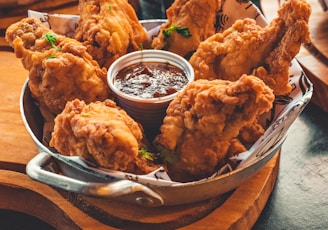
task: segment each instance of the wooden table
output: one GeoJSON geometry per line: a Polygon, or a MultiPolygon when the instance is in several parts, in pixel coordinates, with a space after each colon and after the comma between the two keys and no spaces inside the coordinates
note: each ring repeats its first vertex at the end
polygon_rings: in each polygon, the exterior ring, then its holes
{"type": "MultiPolygon", "coordinates": [[[[19,110],[19,97],[22,87],[27,75],[20,62],[12,52],[0,51],[0,128],[2,135],[0,142],[0,209],[19,211],[36,217],[44,221],[49,225],[59,229],[116,229],[110,224],[111,220],[117,224],[120,220],[111,212],[112,219],[106,220],[99,216],[92,215],[76,203],[72,202],[71,195],[59,190],[32,180],[25,173],[25,164],[37,154],[37,149],[24,127],[19,110]]],[[[250,229],[255,224],[267,202],[271,193],[274,188],[279,170],[279,164],[280,154],[278,153],[258,174],[226,197],[222,205],[219,199],[208,202],[202,202],[193,206],[172,208],[158,214],[146,221],[164,223],[169,220],[175,223],[183,229],[250,229]],[[197,211],[205,208],[205,215],[200,218],[197,211]],[[182,219],[187,221],[181,223],[182,219]]],[[[327,90],[327,74],[328,68],[323,58],[316,53],[313,53],[314,48],[309,49],[303,48],[297,58],[315,85],[315,92],[312,102],[327,111],[327,104],[324,99],[328,97],[327,90]]],[[[327,53],[325,45],[327,29],[324,29],[327,24],[327,15],[322,11],[316,0],[310,0],[314,8],[315,16],[311,16],[311,32],[313,39],[313,46],[320,50],[327,53]]],[[[273,3],[268,0],[263,0],[263,12],[277,12],[272,7],[273,3]],[[265,8],[269,7],[270,11],[265,8]]],[[[140,215],[149,211],[134,207],[130,207],[140,215]]],[[[139,223],[144,224],[146,219],[141,217],[139,223]]],[[[115,203],[111,204],[119,208],[121,204],[115,203]]],[[[146,222],[144,229],[150,226],[146,222]]]]}

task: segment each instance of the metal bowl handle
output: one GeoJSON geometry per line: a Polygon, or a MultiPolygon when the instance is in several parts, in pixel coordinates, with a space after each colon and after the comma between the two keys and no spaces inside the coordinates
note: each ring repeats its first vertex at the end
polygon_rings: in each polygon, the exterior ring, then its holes
{"type": "Polygon", "coordinates": [[[102,197],[111,197],[132,196],[136,203],[140,205],[146,206],[150,206],[154,207],[163,205],[164,201],[161,196],[148,187],[139,183],[134,182],[129,180],[123,180],[123,179],[107,183],[90,182],[86,182],[69,177],[49,171],[44,169],[44,166],[48,164],[51,160],[51,156],[45,152],[41,152],[32,159],[29,162],[26,167],[26,172],[28,176],[37,181],[59,188],[72,192],[91,196],[102,197]]]}

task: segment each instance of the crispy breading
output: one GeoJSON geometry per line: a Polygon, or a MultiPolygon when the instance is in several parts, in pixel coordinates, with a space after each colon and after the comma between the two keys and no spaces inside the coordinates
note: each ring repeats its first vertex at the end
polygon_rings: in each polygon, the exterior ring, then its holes
{"type": "Polygon", "coordinates": [[[195,71],[195,79],[224,79],[234,81],[238,79],[242,74],[252,74],[261,78],[269,86],[274,90],[275,95],[281,95],[291,92],[291,87],[289,84],[289,69],[291,61],[299,51],[301,44],[310,41],[310,35],[308,26],[308,22],[311,11],[311,5],[304,0],[289,0],[282,5],[278,12],[278,17],[272,20],[267,26],[263,28],[256,24],[255,20],[247,18],[242,20],[237,20],[232,26],[221,33],[215,34],[200,44],[197,50],[189,60],[195,71]]]}
{"type": "Polygon", "coordinates": [[[216,15],[221,6],[221,0],[210,0],[206,1],[198,0],[176,0],[167,10],[167,22],[161,26],[158,36],[153,39],[152,47],[156,49],[164,49],[178,54],[181,56],[186,57],[196,50],[200,42],[215,34],[216,15]],[[189,33],[185,33],[187,29],[189,33]]]}
{"type": "Polygon", "coordinates": [[[78,41],[54,33],[35,18],[25,18],[9,27],[6,32],[6,38],[14,49],[17,57],[21,59],[25,69],[29,70],[29,80],[28,85],[32,95],[39,104],[42,110],[47,110],[55,115],[61,112],[64,108],[67,101],[77,98],[90,102],[98,100],[104,100],[110,96],[110,91],[106,79],[106,70],[100,68],[96,61],[92,59],[91,55],[87,53],[86,48],[78,41]]]}
{"type": "Polygon", "coordinates": [[[138,155],[139,148],[141,147],[143,136],[143,128],[129,116],[126,112],[116,105],[113,101],[108,99],[103,102],[96,102],[88,104],[82,101],[76,99],[67,103],[64,110],[55,119],[54,131],[51,138],[50,145],[58,150],[61,154],[71,156],[81,156],[97,164],[97,165],[105,168],[124,171],[128,166],[138,155]]]}
{"type": "Polygon", "coordinates": [[[102,67],[108,68],[111,64],[114,61],[121,56],[132,51],[140,50],[147,41],[148,37],[146,32],[139,21],[133,7],[129,4],[127,0],[79,0],[79,11],[80,17],[76,31],[75,38],[80,41],[86,46],[88,51],[99,64],[102,67]]]}
{"type": "Polygon", "coordinates": [[[222,166],[231,155],[245,149],[240,142],[236,140],[241,130],[245,125],[250,124],[260,115],[268,111],[273,107],[274,95],[271,89],[265,85],[263,81],[254,76],[243,75],[237,81],[233,82],[226,80],[207,80],[203,79],[197,80],[191,83],[181,92],[176,97],[170,104],[167,110],[167,114],[160,129],[160,133],[155,139],[154,144],[164,148],[177,155],[178,161],[168,165],[169,175],[171,176],[170,171],[182,173],[179,175],[173,175],[172,177],[181,179],[181,175],[187,175],[189,180],[199,179],[213,174],[218,166],[222,166]]]}

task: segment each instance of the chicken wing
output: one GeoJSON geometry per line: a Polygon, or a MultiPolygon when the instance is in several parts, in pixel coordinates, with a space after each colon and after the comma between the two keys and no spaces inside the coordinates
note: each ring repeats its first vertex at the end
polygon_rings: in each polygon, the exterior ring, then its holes
{"type": "Polygon", "coordinates": [[[108,68],[114,60],[129,52],[139,50],[147,40],[148,36],[145,30],[140,23],[134,10],[127,0],[79,0],[79,9],[80,17],[77,28],[75,38],[80,41],[86,46],[88,51],[99,64],[102,67],[108,68]]]}
{"type": "Polygon", "coordinates": [[[98,65],[87,52],[85,47],[79,42],[54,33],[37,20],[32,18],[25,18],[9,27],[6,32],[6,39],[13,47],[18,58],[22,58],[22,62],[24,66],[29,72],[29,80],[28,85],[32,95],[39,104],[41,110],[49,111],[55,115],[61,112],[64,108],[67,101],[77,98],[90,102],[98,100],[103,100],[110,97],[110,91],[106,79],[106,69],[101,69],[98,65]]]}
{"type": "Polygon", "coordinates": [[[61,154],[71,156],[80,156],[93,162],[98,166],[109,169],[124,171],[128,169],[138,171],[136,170],[148,172],[154,169],[147,164],[145,159],[141,159],[138,155],[143,143],[143,128],[129,116],[126,112],[116,105],[113,101],[108,99],[103,102],[95,102],[88,104],[77,99],[67,103],[64,110],[55,119],[55,124],[50,143],[50,146],[56,148],[61,154]]]}
{"type": "Polygon", "coordinates": [[[152,47],[156,49],[164,49],[178,54],[181,56],[186,57],[196,50],[201,41],[202,41],[213,35],[215,32],[216,15],[221,6],[221,0],[210,0],[206,1],[198,0],[177,0],[167,9],[167,22],[162,25],[158,36],[153,39],[152,47]]]}
{"type": "Polygon", "coordinates": [[[203,178],[212,175],[218,167],[223,165],[230,153],[235,154],[245,149],[237,138],[242,128],[246,125],[252,123],[259,115],[268,111],[273,107],[274,95],[271,89],[265,85],[263,81],[254,76],[244,75],[234,82],[226,80],[207,80],[203,79],[197,80],[188,85],[170,104],[167,110],[167,114],[160,129],[160,134],[154,139],[154,145],[158,147],[160,151],[168,151],[176,156],[177,161],[168,165],[169,174],[173,179],[184,180],[193,180],[203,178]]]}
{"type": "Polygon", "coordinates": [[[310,35],[308,25],[308,21],[311,11],[310,5],[304,0],[287,0],[278,11],[278,17],[271,21],[269,25],[263,28],[257,25],[255,20],[247,18],[243,20],[238,20],[229,28],[222,33],[218,33],[212,36],[200,44],[197,50],[190,59],[190,62],[195,69],[195,79],[224,79],[234,81],[238,79],[242,74],[252,74],[261,78],[270,87],[274,90],[275,95],[282,95],[290,92],[291,88],[289,84],[289,69],[291,61],[299,51],[301,44],[310,41],[310,35]]]}

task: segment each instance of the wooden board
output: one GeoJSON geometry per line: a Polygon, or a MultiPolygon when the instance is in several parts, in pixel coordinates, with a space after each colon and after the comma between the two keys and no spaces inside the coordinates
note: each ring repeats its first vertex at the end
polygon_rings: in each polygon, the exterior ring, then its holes
{"type": "Polygon", "coordinates": [[[133,205],[123,204],[115,200],[107,201],[82,196],[55,189],[30,179],[25,173],[25,167],[28,161],[37,154],[37,149],[23,124],[19,110],[19,99],[23,84],[27,77],[27,72],[12,52],[0,52],[0,128],[3,135],[0,141],[0,208],[20,211],[37,217],[59,229],[112,229],[116,227],[138,227],[142,229],[151,229],[155,226],[164,229],[170,229],[179,227],[183,229],[216,229],[220,228],[245,229],[250,229],[256,221],[273,189],[278,174],[279,164],[279,153],[274,157],[256,176],[230,194],[207,201],[189,205],[151,209],[133,205]]]}

